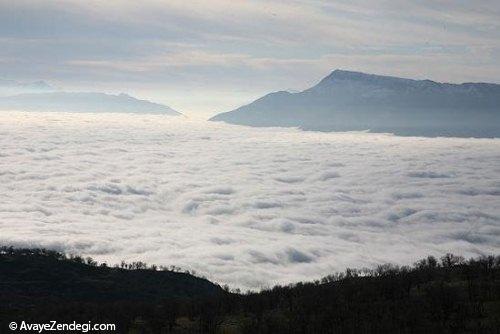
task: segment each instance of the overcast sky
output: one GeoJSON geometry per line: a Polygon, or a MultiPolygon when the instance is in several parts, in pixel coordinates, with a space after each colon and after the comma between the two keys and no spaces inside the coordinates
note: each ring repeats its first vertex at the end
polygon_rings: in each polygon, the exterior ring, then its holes
{"type": "Polygon", "coordinates": [[[183,0],[122,0],[118,1],[94,0],[79,1],[73,0],[0,0],[0,78],[28,81],[41,79],[67,90],[122,92],[164,103],[187,114],[203,117],[239,106],[271,91],[287,89],[306,89],[336,68],[453,82],[476,81],[500,82],[500,4],[499,0],[483,1],[360,1],[236,0],[187,1],[183,0]]]}

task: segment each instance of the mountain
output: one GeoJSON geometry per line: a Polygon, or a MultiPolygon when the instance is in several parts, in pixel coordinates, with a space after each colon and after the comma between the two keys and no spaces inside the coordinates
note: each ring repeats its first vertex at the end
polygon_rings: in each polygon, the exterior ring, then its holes
{"type": "Polygon", "coordinates": [[[12,80],[8,80],[0,79],[0,96],[8,96],[21,94],[34,93],[43,93],[56,91],[56,89],[44,81],[38,81],[25,83],[12,80]]]}
{"type": "Polygon", "coordinates": [[[73,92],[52,92],[48,93],[22,94],[0,98],[0,110],[46,111],[92,112],[112,112],[135,113],[154,113],[170,115],[181,115],[180,113],[167,106],[155,103],[145,100],[140,100],[125,94],[113,95],[101,93],[73,92]]]}
{"type": "MultiPolygon", "coordinates": [[[[329,275],[313,282],[304,282],[247,293],[230,292],[206,280],[189,274],[162,270],[139,262],[112,267],[98,263],[91,259],[44,249],[15,249],[11,247],[0,247],[0,333],[10,333],[14,331],[4,331],[11,323],[46,324],[56,320],[58,324],[114,324],[113,333],[168,333],[172,334],[205,333],[226,333],[239,334],[248,333],[279,334],[336,333],[497,333],[500,323],[500,256],[485,255],[467,260],[448,253],[439,259],[430,256],[417,262],[412,266],[380,265],[373,269],[348,269],[344,272],[329,275]]],[[[90,326],[79,332],[94,332],[90,326]]]]}
{"type": "Polygon", "coordinates": [[[215,296],[224,292],[221,287],[202,278],[196,277],[187,273],[153,269],[140,262],[123,265],[119,268],[99,265],[90,258],[84,259],[80,257],[68,257],[62,253],[41,249],[16,249],[0,247],[0,295],[3,303],[22,306],[46,302],[115,302],[126,300],[133,302],[145,302],[160,301],[164,298],[197,298],[215,296]]]}
{"type": "Polygon", "coordinates": [[[210,120],[253,126],[272,126],[299,127],[306,130],[333,131],[345,131],[368,130],[375,132],[390,132],[400,135],[500,137],[500,85],[487,83],[464,83],[460,84],[440,83],[429,80],[416,80],[339,70],[335,70],[316,85],[302,92],[294,93],[282,91],[269,94],[235,110],[217,115],[210,120]]]}

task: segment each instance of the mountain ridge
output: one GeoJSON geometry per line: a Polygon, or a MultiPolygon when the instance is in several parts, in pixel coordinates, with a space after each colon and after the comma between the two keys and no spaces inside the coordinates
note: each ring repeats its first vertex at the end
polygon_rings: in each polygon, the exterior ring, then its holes
{"type": "Polygon", "coordinates": [[[273,92],[237,109],[214,116],[210,120],[250,126],[270,126],[299,127],[305,130],[336,131],[369,130],[376,132],[390,132],[402,135],[500,137],[500,134],[500,115],[500,85],[488,83],[465,83],[459,84],[441,83],[430,80],[419,80],[371,74],[360,72],[341,70],[335,70],[312,87],[298,93],[290,93],[283,91],[273,92]]]}
{"type": "Polygon", "coordinates": [[[0,79],[0,96],[10,96],[19,94],[30,93],[43,93],[56,91],[57,89],[52,86],[45,81],[41,80],[30,82],[21,82],[14,80],[0,79]]]}
{"type": "Polygon", "coordinates": [[[138,99],[123,93],[117,95],[95,92],[60,92],[32,93],[19,94],[0,98],[0,110],[7,110],[38,111],[81,112],[114,112],[137,113],[153,113],[178,116],[183,114],[165,105],[156,103],[146,100],[138,99]]]}
{"type": "Polygon", "coordinates": [[[391,75],[386,75],[374,74],[357,71],[339,69],[335,69],[328,75],[322,79],[319,83],[325,80],[333,78],[337,79],[340,78],[358,79],[365,78],[376,78],[389,80],[400,81],[413,82],[418,83],[418,82],[442,85],[453,85],[457,86],[464,85],[500,85],[496,83],[491,83],[480,81],[477,82],[469,81],[459,83],[447,82],[441,82],[429,79],[416,79],[404,77],[399,77],[391,75]]]}

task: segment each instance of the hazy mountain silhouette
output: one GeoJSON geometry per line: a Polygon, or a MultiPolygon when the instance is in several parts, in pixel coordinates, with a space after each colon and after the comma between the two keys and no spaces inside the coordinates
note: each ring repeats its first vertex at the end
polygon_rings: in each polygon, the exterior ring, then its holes
{"type": "Polygon", "coordinates": [[[500,85],[487,83],[468,83],[458,84],[440,83],[429,80],[416,80],[339,70],[335,70],[313,87],[298,93],[282,91],[269,94],[249,104],[232,111],[216,115],[211,120],[251,126],[274,126],[299,127],[306,130],[337,131],[370,130],[374,132],[390,132],[402,135],[500,137],[500,85]]]}
{"type": "Polygon", "coordinates": [[[24,83],[26,82],[20,82],[13,80],[8,80],[0,79],[0,96],[8,96],[21,94],[32,93],[43,93],[56,91],[56,89],[44,81],[39,81],[24,83]]]}
{"type": "Polygon", "coordinates": [[[112,112],[135,113],[155,113],[171,115],[181,115],[180,113],[165,105],[155,103],[145,100],[140,100],[125,94],[114,95],[101,93],[73,92],[51,92],[49,93],[23,94],[0,98],[0,109],[5,110],[44,111],[92,112],[112,112]]]}

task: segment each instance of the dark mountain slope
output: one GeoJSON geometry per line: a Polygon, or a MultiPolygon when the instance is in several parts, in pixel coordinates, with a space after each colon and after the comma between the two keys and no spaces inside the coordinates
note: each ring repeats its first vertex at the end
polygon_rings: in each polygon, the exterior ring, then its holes
{"type": "Polygon", "coordinates": [[[339,70],[335,70],[313,87],[298,93],[278,92],[269,94],[247,105],[226,113],[216,115],[210,120],[253,126],[272,126],[299,127],[307,130],[336,131],[369,130],[376,132],[391,132],[402,135],[499,137],[500,135],[500,85],[484,83],[469,83],[457,84],[439,83],[428,80],[416,80],[339,70]]]}
{"type": "Polygon", "coordinates": [[[439,259],[429,257],[409,266],[382,265],[374,269],[347,269],[345,273],[333,274],[314,282],[299,283],[246,294],[228,293],[210,282],[187,274],[132,268],[146,268],[146,264],[138,263],[122,266],[133,269],[108,268],[86,258],[86,265],[80,257],[67,257],[60,253],[44,250],[4,248],[0,249],[0,333],[10,333],[7,327],[10,322],[44,323],[53,320],[63,323],[111,323],[117,326],[116,333],[221,333],[244,334],[248,333],[291,334],[324,333],[397,333],[401,334],[424,333],[500,333],[500,256],[485,256],[468,260],[448,254],[439,259]]]}
{"type": "MultiPolygon", "coordinates": [[[[105,266],[96,266],[94,261],[89,260],[90,265],[80,258],[65,258],[62,254],[44,250],[13,250],[3,249],[0,255],[0,295],[3,303],[23,306],[40,302],[93,302],[100,301],[113,302],[126,300],[131,301],[158,301],[164,298],[185,298],[214,296],[223,292],[222,288],[204,279],[185,273],[144,269],[129,270],[121,268],[113,268],[105,266]]],[[[134,268],[143,266],[134,264],[134,268]]]]}

